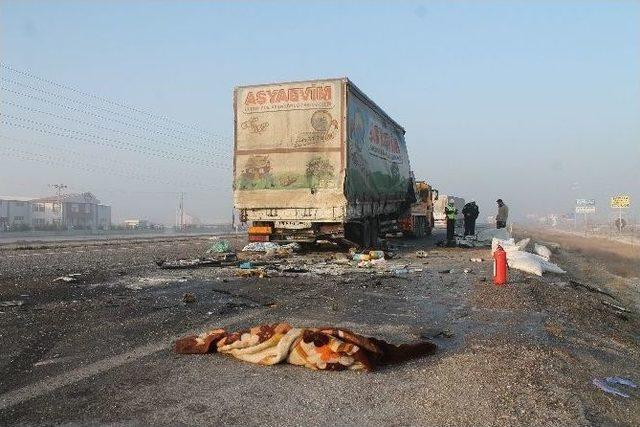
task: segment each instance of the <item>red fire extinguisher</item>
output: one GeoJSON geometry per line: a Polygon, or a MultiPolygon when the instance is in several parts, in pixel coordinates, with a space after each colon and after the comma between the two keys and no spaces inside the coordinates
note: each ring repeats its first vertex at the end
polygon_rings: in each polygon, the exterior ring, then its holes
{"type": "Polygon", "coordinates": [[[494,262],[493,265],[493,280],[494,284],[499,285],[504,285],[507,281],[507,269],[508,271],[506,253],[501,246],[497,246],[496,250],[493,255],[494,262]]]}

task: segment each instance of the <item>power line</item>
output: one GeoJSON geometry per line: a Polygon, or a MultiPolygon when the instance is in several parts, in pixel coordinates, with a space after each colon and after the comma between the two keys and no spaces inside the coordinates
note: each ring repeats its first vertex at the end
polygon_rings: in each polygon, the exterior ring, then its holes
{"type": "MultiPolygon", "coordinates": [[[[196,141],[179,136],[159,131],[156,129],[125,122],[112,117],[105,116],[86,110],[79,109],[71,106],[54,102],[50,100],[22,92],[17,91],[1,86],[0,85],[0,90],[6,91],[14,94],[52,105],[56,107],[62,108],[82,114],[86,114],[99,119],[109,121],[133,128],[139,129],[144,131],[171,138],[184,141],[189,143],[193,143],[196,141]]],[[[220,150],[221,145],[217,144],[210,144],[205,142],[205,144],[217,150],[220,150]]],[[[225,151],[232,146],[222,146],[225,151]]],[[[224,156],[229,154],[220,154],[224,156]]]]}
{"type": "Polygon", "coordinates": [[[124,131],[103,126],[82,120],[71,118],[25,106],[5,100],[0,100],[0,102],[28,111],[46,115],[56,118],[73,122],[104,130],[121,134],[127,136],[132,137],[146,141],[154,142],[172,147],[184,149],[207,155],[210,155],[222,157],[226,157],[227,155],[204,151],[196,148],[190,147],[180,144],[168,142],[156,139],[152,139],[124,131]]]}
{"type": "MultiPolygon", "coordinates": [[[[30,139],[30,140],[15,138],[0,134],[0,138],[15,142],[22,144],[29,144],[39,146],[45,148],[54,149],[58,152],[64,153],[67,155],[73,156],[81,158],[87,158],[86,154],[81,153],[61,147],[51,147],[50,145],[30,139]]],[[[134,163],[117,160],[106,159],[102,157],[100,159],[101,163],[109,163],[118,166],[128,166],[133,169],[139,167],[139,163],[134,163]]],[[[190,179],[194,179],[198,180],[203,177],[190,174],[185,174],[181,169],[176,173],[190,179]]],[[[96,156],[92,156],[93,159],[96,156]]]]}
{"type": "Polygon", "coordinates": [[[111,168],[105,168],[96,165],[89,168],[82,164],[66,161],[66,159],[24,151],[4,146],[0,146],[0,151],[5,151],[5,155],[18,158],[25,160],[38,162],[56,166],[72,167],[76,170],[82,170],[96,174],[96,170],[102,170],[103,173],[144,181],[166,185],[176,186],[180,188],[187,187],[197,187],[210,190],[221,189],[220,187],[205,185],[198,183],[167,181],[160,177],[118,171],[111,168]]]}
{"type": "Polygon", "coordinates": [[[51,128],[82,135],[99,140],[106,141],[106,142],[95,141],[87,138],[68,135],[11,122],[6,120],[0,120],[3,123],[13,126],[72,139],[88,142],[94,144],[107,146],[113,148],[137,152],[144,154],[149,154],[160,157],[164,157],[183,162],[192,164],[196,163],[220,168],[229,169],[230,164],[204,160],[197,157],[180,155],[164,150],[154,150],[147,147],[134,144],[88,133],[74,130],[32,120],[6,114],[0,112],[0,116],[48,128],[51,128]]]}
{"type": "MultiPolygon", "coordinates": [[[[136,122],[145,123],[145,121],[125,114],[102,107],[91,104],[72,98],[62,95],[54,93],[38,88],[30,86],[15,80],[9,79],[4,77],[0,77],[0,80],[38,92],[57,98],[83,105],[89,108],[100,110],[118,116],[123,117],[136,122]]],[[[173,130],[171,128],[157,124],[155,125],[166,130],[173,130]]],[[[189,134],[181,130],[173,129],[176,132],[180,132],[184,134],[189,134]]],[[[193,135],[197,138],[204,138],[197,136],[193,135]]]]}
{"type": "Polygon", "coordinates": [[[156,119],[163,120],[197,131],[201,133],[208,134],[222,138],[230,139],[229,137],[216,134],[210,131],[200,129],[192,125],[186,124],[170,118],[166,116],[150,113],[139,108],[131,106],[118,102],[65,85],[33,74],[29,72],[16,69],[0,61],[0,67],[22,75],[51,85],[71,91],[78,94],[102,101],[106,103],[133,111],[156,119]]]}

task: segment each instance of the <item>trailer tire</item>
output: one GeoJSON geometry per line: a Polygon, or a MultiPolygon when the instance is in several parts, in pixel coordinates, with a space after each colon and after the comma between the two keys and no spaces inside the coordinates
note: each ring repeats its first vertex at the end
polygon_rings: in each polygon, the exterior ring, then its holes
{"type": "Polygon", "coordinates": [[[370,223],[369,228],[369,236],[370,246],[374,249],[378,247],[379,229],[379,224],[377,218],[372,218],[369,223],[370,223]]]}

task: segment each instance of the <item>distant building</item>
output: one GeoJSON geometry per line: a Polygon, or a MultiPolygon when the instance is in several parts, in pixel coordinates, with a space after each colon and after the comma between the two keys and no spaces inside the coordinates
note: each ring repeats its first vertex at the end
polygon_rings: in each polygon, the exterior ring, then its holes
{"type": "Polygon", "coordinates": [[[27,227],[31,226],[31,211],[30,198],[9,196],[0,196],[0,230],[6,230],[14,228],[27,227]]]}
{"type": "Polygon", "coordinates": [[[87,229],[109,228],[111,224],[111,207],[103,204],[90,192],[38,198],[12,197],[0,197],[0,229],[14,229],[22,227],[44,228],[57,227],[87,229]]]}
{"type": "Polygon", "coordinates": [[[151,224],[148,220],[140,219],[129,219],[124,221],[124,224],[125,228],[130,229],[145,229],[150,228],[151,224]]]}

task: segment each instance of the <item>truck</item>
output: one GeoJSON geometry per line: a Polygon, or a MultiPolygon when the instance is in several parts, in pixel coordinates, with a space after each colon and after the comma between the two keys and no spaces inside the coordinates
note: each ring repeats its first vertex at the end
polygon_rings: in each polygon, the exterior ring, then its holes
{"type": "Polygon", "coordinates": [[[446,227],[446,223],[445,206],[451,201],[453,201],[455,207],[458,211],[456,222],[461,225],[463,218],[462,210],[465,204],[465,199],[460,197],[448,195],[440,195],[434,205],[434,223],[436,227],[441,228],[446,227]]]}
{"type": "Polygon", "coordinates": [[[287,82],[236,87],[234,91],[234,140],[233,185],[234,207],[239,213],[240,221],[248,224],[249,241],[308,242],[324,240],[352,243],[367,247],[376,246],[379,235],[399,225],[401,219],[411,214],[411,205],[417,201],[415,182],[411,172],[405,137],[405,130],[347,78],[287,82]]]}
{"type": "Polygon", "coordinates": [[[434,208],[434,203],[439,199],[438,190],[434,189],[425,181],[415,181],[415,189],[416,201],[412,203],[410,211],[408,215],[404,215],[400,220],[402,231],[405,234],[419,238],[430,235],[435,225],[434,208]]]}

